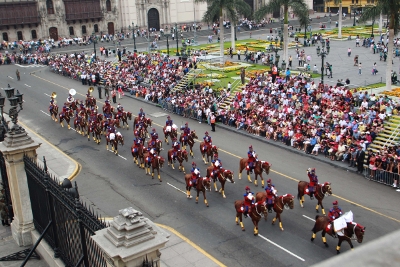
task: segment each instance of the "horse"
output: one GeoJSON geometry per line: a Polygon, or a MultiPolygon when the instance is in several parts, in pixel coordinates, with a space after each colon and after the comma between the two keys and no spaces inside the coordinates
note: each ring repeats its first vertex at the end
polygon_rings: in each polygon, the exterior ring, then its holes
{"type": "Polygon", "coordinates": [[[132,118],[132,114],[133,113],[129,112],[124,111],[122,114],[121,118],[122,124],[122,128],[125,128],[125,123],[127,127],[127,130],[129,130],[129,123],[127,122],[128,118],[130,121],[132,118]]]}
{"type": "Polygon", "coordinates": [[[49,111],[52,119],[56,122],[57,122],[57,117],[59,109],[57,105],[55,104],[54,104],[52,109],[49,108],[49,111]]]}
{"type": "MultiPolygon", "coordinates": [[[[318,200],[318,204],[316,206],[316,211],[318,214],[319,210],[319,206],[321,206],[322,214],[325,215],[325,211],[323,206],[322,201],[326,195],[327,196],[332,195],[332,192],[331,183],[327,182],[323,183],[325,184],[320,184],[316,185],[316,187],[314,195],[317,199],[318,200]]],[[[309,183],[305,181],[300,181],[298,184],[298,190],[297,199],[299,199],[301,207],[303,208],[304,199],[304,195],[308,193],[308,185],[309,183]]]]}
{"type": "MultiPolygon", "coordinates": [[[[366,227],[364,227],[356,223],[352,222],[351,223],[347,223],[347,227],[342,230],[343,235],[337,234],[338,240],[338,244],[336,248],[337,254],[341,253],[340,252],[340,246],[343,241],[347,241],[349,244],[352,250],[354,249],[351,241],[352,239],[357,240],[358,243],[362,243],[366,227]],[[355,239],[353,238],[355,234],[355,239]]],[[[326,233],[331,236],[335,238],[331,224],[328,217],[316,215],[315,219],[315,223],[313,228],[311,231],[313,232],[311,240],[313,242],[316,236],[316,233],[322,230],[322,239],[325,246],[328,247],[329,245],[327,244],[325,235],[326,233]]]]}
{"type": "MultiPolygon", "coordinates": [[[[186,150],[178,150],[177,153],[176,159],[177,159],[179,163],[179,167],[178,169],[184,173],[185,173],[185,169],[183,165],[182,164],[185,159],[186,163],[188,160],[188,154],[186,150]]],[[[171,165],[172,169],[176,169],[174,167],[173,157],[173,153],[174,149],[170,149],[169,151],[168,149],[168,166],[171,165]]]]}
{"type": "Polygon", "coordinates": [[[193,151],[192,149],[194,145],[195,142],[194,139],[198,139],[198,136],[197,136],[195,131],[190,131],[192,132],[188,135],[186,141],[183,135],[182,133],[179,139],[182,145],[183,150],[186,150],[186,146],[188,145],[190,149],[189,152],[193,159],[194,155],[193,151]]]}
{"type": "Polygon", "coordinates": [[[73,114],[72,110],[70,110],[64,113],[65,114],[61,113],[59,115],[59,121],[61,126],[64,127],[63,121],[65,120],[67,124],[68,130],[71,128],[70,125],[70,119],[73,115],[73,114]]]}
{"type": "Polygon", "coordinates": [[[118,157],[118,143],[122,145],[122,146],[124,145],[124,141],[123,137],[120,133],[116,133],[114,139],[112,140],[110,140],[110,135],[109,133],[106,137],[106,148],[108,152],[108,145],[110,142],[112,149],[112,150],[118,157]]]}
{"type": "Polygon", "coordinates": [[[96,122],[92,122],[90,126],[88,126],[88,134],[87,132],[88,137],[88,141],[90,141],[90,133],[92,133],[93,140],[98,144],[100,144],[101,138],[101,132],[102,130],[100,124],[102,123],[96,122]]]}
{"type": "MultiPolygon", "coordinates": [[[[258,234],[258,224],[263,214],[266,210],[266,205],[265,201],[259,201],[252,205],[251,210],[248,215],[249,215],[252,220],[254,227],[254,235],[257,236],[258,234]]],[[[244,201],[242,200],[238,200],[234,202],[234,204],[236,211],[236,216],[235,221],[238,226],[240,221],[241,231],[245,231],[244,225],[242,221],[242,217],[243,211],[244,201]]]]}
{"type": "MultiPolygon", "coordinates": [[[[272,220],[272,224],[273,226],[278,218],[279,222],[279,226],[282,232],[284,230],[282,226],[281,217],[281,213],[282,213],[284,209],[293,209],[294,207],[294,196],[290,194],[286,194],[275,198],[275,201],[273,207],[274,212],[275,211],[276,215],[274,219],[272,220]]],[[[266,201],[267,197],[266,192],[264,191],[262,192],[257,192],[256,195],[256,201],[258,201],[262,200],[266,201]]],[[[265,212],[264,215],[265,220],[267,220],[267,212],[265,212]]]]}
{"type": "MultiPolygon", "coordinates": [[[[259,174],[261,181],[262,188],[264,188],[264,179],[262,175],[263,171],[264,172],[268,175],[269,175],[269,172],[272,165],[269,163],[265,161],[259,161],[259,160],[255,162],[254,171],[255,175],[255,179],[254,182],[255,186],[258,186],[257,178],[259,174]]],[[[241,179],[241,175],[243,170],[245,169],[247,165],[248,159],[242,158],[241,160],[240,158],[239,169],[239,179],[241,179]]],[[[252,181],[250,175],[249,170],[247,170],[247,177],[249,182],[251,183],[252,181]]]]}
{"type": "Polygon", "coordinates": [[[162,145],[162,141],[157,139],[155,142],[155,145],[153,146],[151,144],[152,140],[148,140],[147,143],[148,143],[148,147],[152,147],[156,150],[157,155],[160,155],[161,150],[163,150],[162,145]]]}
{"type": "Polygon", "coordinates": [[[163,131],[165,139],[165,141],[168,145],[169,144],[168,137],[168,135],[171,139],[171,142],[173,142],[173,141],[177,136],[177,130],[171,126],[168,126],[169,127],[171,127],[171,130],[170,131],[166,131],[167,129],[167,126],[165,126],[164,125],[163,131]]]}
{"type": "Polygon", "coordinates": [[[78,134],[82,134],[83,137],[85,134],[86,126],[86,122],[83,116],[77,116],[79,117],[75,117],[74,122],[74,126],[75,130],[78,134]]]}
{"type": "MultiPolygon", "coordinates": [[[[165,159],[164,158],[160,156],[155,156],[149,164],[148,162],[148,167],[144,166],[144,167],[146,174],[150,174],[150,165],[152,169],[152,171],[151,173],[152,179],[154,179],[154,170],[156,169],[158,174],[158,178],[161,183],[162,181],[160,174],[160,168],[162,168],[165,161],[165,159]]],[[[145,160],[148,156],[149,158],[149,152],[146,152],[143,156],[145,160]]]]}
{"type": "MultiPolygon", "coordinates": [[[[207,202],[205,190],[211,191],[211,179],[206,177],[199,177],[198,179],[197,177],[196,188],[195,186],[197,193],[196,200],[196,204],[198,204],[199,193],[202,192],[203,194],[205,206],[209,207],[208,200],[207,202]]],[[[192,174],[185,174],[184,178],[186,183],[186,190],[187,198],[190,199],[193,197],[190,195],[190,191],[192,187],[192,184],[190,183],[192,176],[192,174]]]]}
{"type": "Polygon", "coordinates": [[[85,106],[88,107],[96,107],[96,99],[92,96],[88,97],[87,97],[85,101],[85,106]]]}
{"type": "Polygon", "coordinates": [[[207,169],[207,177],[212,179],[214,183],[215,192],[217,192],[218,191],[216,181],[218,178],[218,180],[221,184],[221,188],[219,191],[222,194],[223,198],[227,198],[226,197],[224,193],[224,188],[226,181],[228,181],[232,183],[235,183],[233,177],[234,177],[234,173],[232,171],[222,168],[219,170],[216,179],[215,176],[211,178],[211,172],[212,172],[214,167],[213,166],[209,166],[207,169]]]}
{"type": "MultiPolygon", "coordinates": [[[[139,161],[144,154],[148,150],[142,145],[140,145],[140,147],[136,149],[134,143],[131,147],[132,157],[133,155],[133,160],[139,167],[139,161]]],[[[141,169],[143,167],[144,169],[144,164],[141,160],[140,165],[141,169]]]]}
{"type": "Polygon", "coordinates": [[[134,130],[134,136],[140,138],[142,141],[143,139],[143,143],[144,145],[144,141],[146,137],[145,129],[143,128],[138,129],[134,130]]]}
{"type": "Polygon", "coordinates": [[[212,160],[218,158],[218,148],[214,145],[208,145],[207,147],[207,151],[204,151],[203,146],[204,148],[205,142],[201,142],[200,145],[200,149],[202,156],[202,158],[205,164],[207,165],[209,160],[211,159],[212,160]]]}

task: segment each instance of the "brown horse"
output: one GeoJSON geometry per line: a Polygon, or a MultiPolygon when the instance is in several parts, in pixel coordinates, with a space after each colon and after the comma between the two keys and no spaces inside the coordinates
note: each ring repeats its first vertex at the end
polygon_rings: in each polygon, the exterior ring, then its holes
{"type": "Polygon", "coordinates": [[[79,117],[75,117],[74,122],[74,126],[75,130],[78,134],[82,134],[84,137],[87,124],[86,126],[86,121],[84,117],[85,116],[77,116],[79,117]]]}
{"type": "MultiPolygon", "coordinates": [[[[145,161],[145,165],[147,164],[147,169],[144,165],[145,173],[147,174],[145,175],[150,174],[150,167],[152,168],[152,172],[151,173],[152,179],[154,179],[154,170],[157,170],[158,178],[161,183],[162,181],[160,174],[160,168],[162,168],[165,161],[165,159],[164,158],[160,156],[156,156],[149,162],[145,161]]],[[[145,160],[146,159],[149,157],[149,152],[145,152],[143,156],[145,160]]]]}
{"type": "MultiPolygon", "coordinates": [[[[347,227],[341,231],[343,235],[337,234],[338,240],[338,244],[336,248],[337,254],[341,253],[340,252],[340,246],[343,241],[347,241],[353,251],[353,245],[351,240],[357,240],[358,243],[362,243],[366,227],[364,227],[356,223],[352,222],[353,223],[347,223],[347,227]]],[[[313,234],[312,235],[311,241],[315,241],[316,233],[322,230],[322,240],[326,247],[328,247],[326,240],[325,234],[332,235],[330,236],[335,237],[335,235],[328,217],[316,215],[315,220],[315,224],[312,230],[313,234]]]]}
{"type": "MultiPolygon", "coordinates": [[[[134,143],[131,147],[132,157],[133,155],[133,160],[139,167],[139,160],[141,160],[141,158],[145,158],[143,156],[146,151],[147,153],[147,149],[142,145],[141,144],[139,148],[135,148],[135,147],[134,143]]],[[[140,167],[143,168],[144,168],[144,162],[141,161],[140,163],[140,167]]]]}
{"type": "Polygon", "coordinates": [[[205,144],[205,142],[201,142],[200,145],[200,149],[202,156],[202,158],[205,164],[207,165],[209,161],[214,159],[214,160],[218,158],[218,150],[217,146],[213,145],[211,145],[207,146],[207,150],[206,151],[203,149],[205,144]]]}
{"type": "MultiPolygon", "coordinates": [[[[196,204],[198,203],[199,193],[202,192],[203,194],[205,206],[209,207],[209,205],[206,198],[206,194],[205,191],[211,191],[211,181],[209,178],[205,177],[200,177],[198,178],[197,179],[196,186],[195,188],[197,192],[196,200],[196,204]]],[[[185,174],[184,178],[186,183],[186,190],[187,198],[191,199],[193,197],[190,195],[190,191],[192,187],[192,184],[190,183],[192,175],[193,174],[185,174]]]]}
{"type": "MultiPolygon", "coordinates": [[[[281,213],[282,213],[284,209],[293,209],[294,207],[294,196],[290,194],[286,194],[275,198],[275,200],[273,208],[276,214],[275,218],[272,221],[272,225],[274,225],[276,220],[278,219],[280,228],[282,231],[284,230],[282,226],[281,217],[281,213]]],[[[262,200],[266,201],[267,196],[265,191],[261,192],[257,192],[256,195],[256,201],[258,201],[262,200]]],[[[264,215],[265,220],[267,220],[267,212],[265,212],[264,215]]]]}
{"type": "Polygon", "coordinates": [[[216,179],[215,176],[211,178],[211,173],[213,170],[213,166],[209,166],[207,169],[207,177],[212,179],[214,183],[215,192],[217,192],[218,191],[216,181],[218,178],[218,180],[221,184],[221,188],[219,191],[222,194],[223,198],[227,198],[226,197],[224,193],[224,188],[226,181],[228,181],[232,183],[236,183],[234,181],[234,174],[232,171],[222,168],[218,171],[216,179]]]}
{"type": "Polygon", "coordinates": [[[121,118],[122,124],[122,128],[125,128],[125,123],[128,131],[129,130],[129,126],[128,119],[131,120],[132,118],[132,114],[133,113],[129,112],[124,111],[122,114],[121,118]]]}
{"type": "Polygon", "coordinates": [[[57,105],[55,104],[54,104],[52,109],[49,109],[50,114],[52,119],[57,122],[57,117],[59,109],[57,105]]]}
{"type": "Polygon", "coordinates": [[[176,129],[171,127],[171,131],[167,132],[166,129],[167,126],[164,126],[163,131],[165,139],[165,141],[168,145],[169,144],[168,137],[172,138],[171,139],[171,142],[173,142],[173,141],[177,136],[177,131],[176,129]]]}
{"type": "MultiPolygon", "coordinates": [[[[176,159],[177,159],[179,163],[179,167],[178,169],[184,173],[185,173],[185,169],[183,165],[182,164],[185,159],[186,163],[188,160],[188,154],[186,150],[178,150],[177,152],[176,159]]],[[[174,168],[173,153],[174,149],[170,149],[169,151],[168,149],[168,166],[171,165],[172,169],[176,169],[174,168]]]]}
{"type": "Polygon", "coordinates": [[[61,113],[59,115],[59,121],[61,126],[64,127],[63,121],[65,120],[67,124],[68,130],[71,128],[70,125],[70,120],[73,115],[73,111],[71,110],[68,111],[64,113],[65,114],[61,113]]]}
{"type": "MultiPolygon", "coordinates": [[[[318,214],[319,210],[319,206],[321,206],[322,214],[326,215],[325,214],[325,211],[323,206],[322,201],[326,195],[327,196],[332,195],[332,191],[331,184],[332,183],[326,182],[323,184],[318,184],[316,187],[316,191],[314,195],[318,201],[318,203],[316,206],[316,211],[318,214]]],[[[304,197],[305,194],[307,194],[308,186],[309,183],[305,181],[300,181],[298,184],[298,192],[297,199],[299,199],[301,207],[304,208],[303,203],[305,202],[304,197]]]]}
{"type": "Polygon", "coordinates": [[[114,155],[118,155],[118,144],[124,145],[124,139],[122,135],[118,132],[119,133],[116,133],[114,138],[112,141],[110,138],[111,133],[106,136],[106,148],[108,152],[108,146],[110,142],[112,149],[112,151],[116,154],[114,155]]]}
{"type": "MultiPolygon", "coordinates": [[[[162,145],[162,141],[157,139],[154,146],[153,146],[155,149],[157,153],[157,155],[160,155],[161,150],[163,150],[162,145]]],[[[148,143],[148,147],[152,147],[151,143],[152,141],[153,140],[148,140],[147,143],[148,143]]]]}
{"type": "MultiPolygon", "coordinates": [[[[264,172],[268,175],[269,175],[270,169],[272,165],[269,163],[265,161],[261,161],[259,160],[255,162],[254,172],[255,174],[255,178],[254,182],[255,186],[258,186],[257,177],[260,176],[262,188],[264,188],[264,179],[262,175],[263,171],[264,172]]],[[[242,172],[247,166],[248,159],[242,158],[241,160],[240,158],[239,169],[239,179],[241,179],[241,176],[242,172]]],[[[247,170],[247,177],[249,182],[252,182],[249,170],[247,170]]]]}
{"type": "MultiPolygon", "coordinates": [[[[252,205],[251,210],[249,213],[249,215],[252,220],[254,227],[254,235],[257,236],[258,234],[258,224],[263,214],[265,213],[266,209],[266,205],[265,201],[259,201],[252,205]]],[[[245,231],[244,225],[242,221],[242,216],[243,212],[244,202],[243,200],[238,200],[234,203],[236,211],[236,216],[235,221],[238,226],[240,221],[241,231],[245,231]]]]}
{"type": "Polygon", "coordinates": [[[88,97],[87,97],[85,101],[85,106],[88,107],[96,107],[96,99],[92,96],[88,97]]]}
{"type": "Polygon", "coordinates": [[[189,149],[189,153],[192,157],[192,158],[194,157],[193,148],[195,142],[194,139],[198,139],[198,136],[197,136],[195,131],[191,131],[191,132],[188,136],[186,140],[185,139],[182,133],[179,139],[182,145],[182,149],[185,150],[186,150],[186,146],[189,146],[190,150],[189,149]]]}
{"type": "Polygon", "coordinates": [[[102,130],[100,125],[102,124],[98,122],[92,122],[88,128],[88,141],[90,141],[90,133],[92,133],[93,140],[98,144],[100,144],[101,138],[101,132],[102,130]]]}

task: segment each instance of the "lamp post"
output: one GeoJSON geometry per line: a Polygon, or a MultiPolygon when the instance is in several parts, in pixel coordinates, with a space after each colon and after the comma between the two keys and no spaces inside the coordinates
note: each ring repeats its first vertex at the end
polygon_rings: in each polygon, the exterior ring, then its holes
{"type": "Polygon", "coordinates": [[[168,33],[165,33],[164,35],[167,39],[167,54],[169,57],[169,39],[168,38],[172,35],[168,33]]]}
{"type": "Polygon", "coordinates": [[[14,92],[15,88],[10,87],[3,90],[6,92],[7,99],[9,100],[10,104],[9,116],[12,122],[13,122],[13,125],[10,130],[5,124],[4,126],[3,110],[5,99],[6,98],[0,95],[0,102],[1,120],[2,126],[6,129],[9,134],[16,134],[24,132],[25,130],[17,124],[18,122],[18,113],[23,109],[22,105],[23,101],[23,94],[21,94],[17,89],[17,92],[14,96],[14,92]],[[18,104],[19,106],[19,111],[18,108],[18,104]]]}
{"type": "Polygon", "coordinates": [[[176,49],[176,56],[177,56],[181,55],[179,54],[178,39],[178,32],[177,23],[175,23],[175,30],[176,44],[177,48],[176,49]]]}
{"type": "Polygon", "coordinates": [[[132,37],[134,41],[134,52],[137,52],[136,43],[136,38],[135,33],[136,35],[138,27],[136,24],[136,32],[135,29],[133,21],[132,24],[133,35],[132,37]]]}
{"type": "Polygon", "coordinates": [[[356,8],[354,5],[353,9],[354,13],[354,19],[353,26],[356,26],[356,8]]]}
{"type": "Polygon", "coordinates": [[[95,60],[97,58],[96,51],[96,42],[97,42],[95,33],[93,30],[92,35],[92,39],[94,46],[94,50],[95,60]]]}
{"type": "Polygon", "coordinates": [[[325,51],[325,41],[323,40],[321,41],[322,49],[318,46],[316,50],[317,51],[317,55],[321,57],[322,62],[321,71],[321,83],[324,84],[324,58],[329,54],[330,50],[329,42],[328,44],[325,51]]]}
{"type": "Polygon", "coordinates": [[[3,110],[5,99],[5,97],[0,94],[0,117],[1,115],[0,122],[0,142],[4,141],[5,135],[5,134],[8,130],[8,129],[7,125],[3,116],[3,110]]]}

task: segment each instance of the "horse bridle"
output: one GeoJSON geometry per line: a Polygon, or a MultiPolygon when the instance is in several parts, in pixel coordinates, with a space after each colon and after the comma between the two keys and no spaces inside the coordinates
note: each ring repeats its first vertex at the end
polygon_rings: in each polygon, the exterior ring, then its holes
{"type": "Polygon", "coordinates": [[[353,224],[352,222],[353,226],[353,233],[350,238],[349,236],[348,236],[344,234],[344,230],[342,230],[343,236],[351,240],[356,241],[357,241],[357,238],[353,238],[353,237],[355,234],[355,229],[357,225],[358,224],[353,224]]]}
{"type": "MultiPolygon", "coordinates": [[[[260,211],[259,213],[257,209],[259,205],[256,203],[255,206],[255,210],[257,214],[261,217],[262,217],[262,215],[260,211]]],[[[264,205],[260,205],[260,206],[264,206],[265,208],[265,203],[264,205]]]]}
{"type": "MultiPolygon", "coordinates": [[[[202,183],[203,187],[207,190],[206,186],[205,186],[204,182],[206,179],[205,180],[203,176],[202,181],[202,183]]],[[[211,185],[210,186],[211,188],[211,185]]]]}
{"type": "Polygon", "coordinates": [[[220,176],[224,179],[222,180],[226,180],[224,181],[228,180],[232,182],[232,179],[228,178],[223,174],[221,174],[226,172],[224,171],[225,172],[220,172],[220,176]]]}

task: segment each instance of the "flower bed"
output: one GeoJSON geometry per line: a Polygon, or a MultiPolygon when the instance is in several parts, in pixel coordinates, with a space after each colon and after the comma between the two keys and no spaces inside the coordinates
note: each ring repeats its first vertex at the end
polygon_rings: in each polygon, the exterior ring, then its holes
{"type": "Polygon", "coordinates": [[[385,91],[381,92],[381,94],[389,96],[398,97],[400,97],[400,87],[396,87],[398,88],[395,88],[390,91],[385,91]]]}

